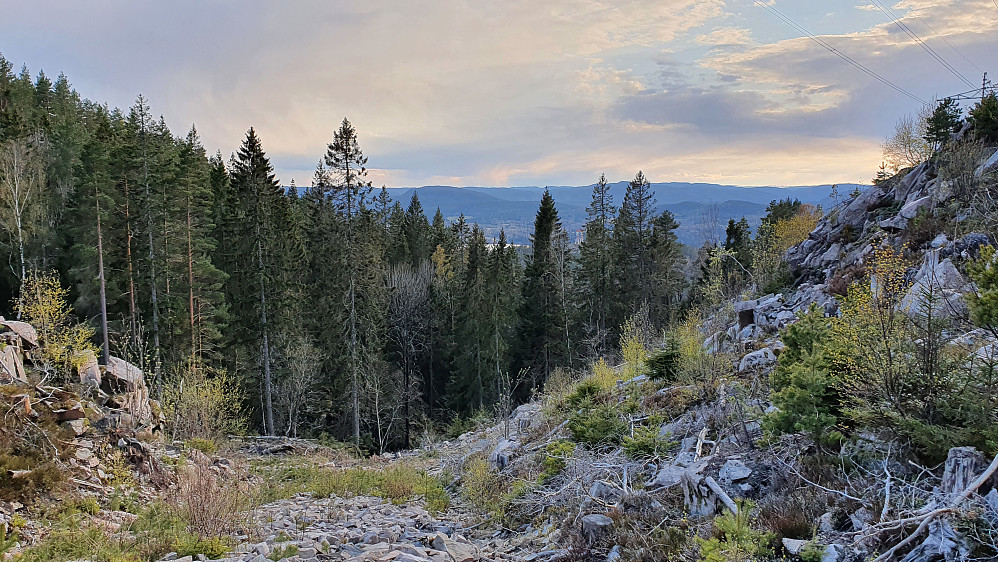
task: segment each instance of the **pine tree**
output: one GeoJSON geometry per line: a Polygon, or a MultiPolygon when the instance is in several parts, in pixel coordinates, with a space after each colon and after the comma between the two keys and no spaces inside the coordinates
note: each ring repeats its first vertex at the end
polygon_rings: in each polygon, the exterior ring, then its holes
{"type": "Polygon", "coordinates": [[[994,93],[990,93],[977,102],[971,109],[968,114],[968,120],[971,124],[973,128],[975,137],[982,141],[992,143],[998,142],[998,96],[994,93]]]}
{"type": "Polygon", "coordinates": [[[370,182],[365,181],[367,158],[362,155],[354,128],[345,117],[340,127],[334,134],[333,142],[328,145],[325,160],[333,179],[331,193],[335,209],[344,216],[346,224],[346,234],[347,262],[343,264],[349,276],[346,298],[349,313],[347,323],[349,358],[349,368],[351,379],[351,400],[353,412],[353,434],[355,445],[360,445],[360,374],[362,354],[359,332],[360,328],[357,302],[358,278],[362,275],[356,254],[359,244],[355,220],[363,208],[371,187],[370,182]]]}
{"type": "Polygon", "coordinates": [[[962,123],[961,110],[956,101],[951,98],[946,98],[940,101],[926,122],[926,132],[923,138],[933,149],[938,150],[948,143],[952,134],[958,131],[962,123]]]}
{"type": "Polygon", "coordinates": [[[418,195],[414,190],[409,206],[406,211],[405,222],[405,234],[411,262],[414,267],[430,258],[432,253],[430,225],[419,201],[418,195]]]}

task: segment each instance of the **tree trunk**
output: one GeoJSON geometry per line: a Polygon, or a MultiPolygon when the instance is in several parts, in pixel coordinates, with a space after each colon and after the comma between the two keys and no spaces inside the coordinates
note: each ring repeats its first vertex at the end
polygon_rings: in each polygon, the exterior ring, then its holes
{"type": "Polygon", "coordinates": [[[187,196],[187,248],[189,283],[189,308],[192,351],[192,357],[199,357],[199,352],[197,342],[197,335],[194,302],[194,285],[192,245],[190,196],[187,196]]]}
{"type": "Polygon", "coordinates": [[[109,355],[109,348],[108,325],[107,312],[106,289],[104,265],[101,222],[99,198],[99,193],[95,185],[95,195],[97,214],[97,235],[99,287],[101,318],[101,325],[102,341],[100,362],[105,365],[107,364],[109,355]]]}
{"type": "Polygon", "coordinates": [[[138,336],[135,283],[134,280],[134,272],[132,256],[132,240],[133,236],[131,226],[129,199],[130,195],[127,180],[124,182],[125,194],[126,241],[126,255],[129,283],[129,307],[131,338],[135,344],[138,336]]]}
{"type": "Polygon", "coordinates": [[[359,375],[357,351],[357,321],[355,297],[355,283],[353,271],[349,283],[350,318],[351,348],[352,402],[353,414],[353,432],[355,445],[359,448],[360,440],[360,411],[359,388],[359,375]]]}
{"type": "Polygon", "coordinates": [[[264,414],[266,431],[268,435],[274,435],[271,375],[267,320],[267,313],[265,289],[265,279],[262,244],[260,233],[260,225],[258,221],[257,226],[257,246],[260,288],[261,323],[262,337],[262,362],[264,378],[264,414]]]}
{"type": "Polygon", "coordinates": [[[156,269],[155,261],[156,257],[153,230],[153,209],[149,181],[148,158],[146,151],[147,142],[144,118],[142,133],[143,137],[142,148],[146,220],[147,224],[149,252],[148,254],[150,271],[150,291],[152,311],[153,329],[154,362],[153,366],[155,386],[158,396],[162,400],[162,383],[160,375],[160,353],[159,320],[156,269]]]}

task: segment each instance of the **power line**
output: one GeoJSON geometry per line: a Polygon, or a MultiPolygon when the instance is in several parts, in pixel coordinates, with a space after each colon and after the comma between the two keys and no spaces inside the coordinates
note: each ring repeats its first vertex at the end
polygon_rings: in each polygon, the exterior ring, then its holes
{"type": "MultiPolygon", "coordinates": [[[[914,8],[904,0],[899,0],[903,5],[907,7],[910,12],[916,17],[937,36],[969,64],[974,67],[977,71],[981,73],[985,72],[962,52],[949,42],[943,34],[938,31],[924,18],[919,14],[918,10],[914,8]]],[[[993,0],[997,8],[998,6],[998,0],[993,0]]]]}
{"type": "Polygon", "coordinates": [[[755,4],[759,5],[772,13],[777,17],[827,50],[863,72],[887,86],[908,97],[924,105],[926,102],[920,98],[897,85],[832,46],[820,38],[811,33],[774,7],[766,4],[758,0],[753,0],[755,4]]]}
{"type": "Polygon", "coordinates": [[[875,5],[886,15],[892,20],[894,24],[902,30],[931,56],[945,68],[955,76],[971,87],[975,86],[942,57],[930,46],[926,43],[905,24],[901,21],[879,0],[872,0],[875,5]]]}

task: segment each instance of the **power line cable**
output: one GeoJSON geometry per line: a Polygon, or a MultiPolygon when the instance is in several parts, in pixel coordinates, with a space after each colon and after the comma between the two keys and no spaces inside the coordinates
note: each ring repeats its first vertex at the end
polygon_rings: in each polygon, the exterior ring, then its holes
{"type": "Polygon", "coordinates": [[[931,56],[952,74],[971,87],[975,85],[967,79],[931,47],[926,43],[905,24],[901,21],[879,0],[872,0],[875,5],[886,15],[892,20],[894,24],[898,27],[912,39],[927,53],[931,56]]]}
{"type": "MultiPolygon", "coordinates": [[[[901,4],[907,7],[909,11],[923,23],[933,33],[962,58],[979,72],[982,73],[986,72],[977,65],[955,46],[949,42],[943,34],[938,31],[924,18],[920,15],[918,10],[914,8],[904,0],[900,0],[901,4]]],[[[993,0],[997,8],[998,6],[998,0],[993,0]]]]}
{"type": "Polygon", "coordinates": [[[848,56],[818,37],[811,33],[774,7],[766,4],[758,0],[753,0],[755,4],[759,5],[769,11],[777,17],[819,45],[876,80],[919,103],[926,104],[925,100],[922,99],[890,81],[869,68],[848,56]]]}

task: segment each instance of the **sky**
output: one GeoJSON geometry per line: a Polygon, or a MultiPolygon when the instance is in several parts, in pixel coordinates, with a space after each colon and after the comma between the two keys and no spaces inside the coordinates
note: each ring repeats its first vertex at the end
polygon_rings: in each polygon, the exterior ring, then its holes
{"type": "Polygon", "coordinates": [[[901,115],[914,114],[922,103],[979,87],[984,70],[998,76],[998,0],[657,0],[439,0],[277,1],[239,0],[143,2],[120,0],[0,0],[0,51],[8,60],[54,77],[63,71],[82,96],[124,108],[141,92],[177,135],[196,125],[208,151],[235,152],[250,125],[257,130],[282,182],[308,186],[314,169],[344,116],[355,125],[375,186],[453,185],[458,186],[589,185],[603,172],[611,182],[628,179],[641,169],[653,182],[696,181],[740,185],[803,185],[870,181],[881,161],[880,144],[901,115]],[[779,14],[898,88],[891,87],[853,66],[781,19],[779,14]],[[895,23],[895,18],[910,30],[918,42],[895,23]]]}

